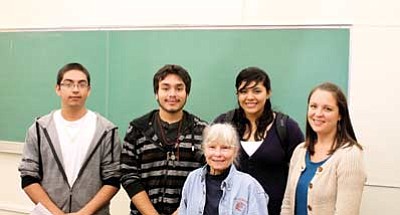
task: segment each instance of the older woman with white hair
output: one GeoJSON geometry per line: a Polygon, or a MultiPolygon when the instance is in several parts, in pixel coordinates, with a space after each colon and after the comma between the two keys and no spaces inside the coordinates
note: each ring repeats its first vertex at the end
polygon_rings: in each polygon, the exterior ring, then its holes
{"type": "Polygon", "coordinates": [[[229,124],[219,124],[217,123],[210,126],[205,129],[203,135],[203,141],[202,145],[207,164],[203,167],[193,171],[189,175],[184,185],[182,193],[182,197],[178,211],[179,215],[194,214],[210,215],[221,214],[247,214],[268,215],[267,207],[268,201],[268,197],[260,184],[254,178],[247,174],[237,170],[233,164],[238,154],[239,142],[238,136],[236,130],[229,124]]]}

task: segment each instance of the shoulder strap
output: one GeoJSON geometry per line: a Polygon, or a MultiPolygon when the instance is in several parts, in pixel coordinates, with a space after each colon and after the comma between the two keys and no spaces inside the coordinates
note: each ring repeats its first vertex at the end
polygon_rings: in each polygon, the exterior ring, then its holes
{"type": "Polygon", "coordinates": [[[276,112],[276,127],[278,135],[278,137],[282,147],[286,153],[288,149],[287,136],[287,129],[286,125],[288,117],[289,116],[280,112],[276,112]]]}
{"type": "Polygon", "coordinates": [[[228,123],[232,122],[235,114],[235,109],[234,109],[232,110],[231,110],[225,114],[225,115],[224,121],[226,122],[230,122],[228,123]]]}
{"type": "Polygon", "coordinates": [[[39,125],[38,121],[40,117],[37,117],[35,123],[37,139],[38,149],[39,168],[39,174],[41,178],[43,175],[42,159],[41,152],[41,138],[39,125]]]}

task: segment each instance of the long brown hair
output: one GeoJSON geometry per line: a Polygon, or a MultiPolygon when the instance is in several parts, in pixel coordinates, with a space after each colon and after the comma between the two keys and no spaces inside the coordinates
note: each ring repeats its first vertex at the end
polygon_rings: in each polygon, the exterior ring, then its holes
{"type": "MultiPolygon", "coordinates": [[[[351,121],[349,113],[347,100],[346,97],[342,91],[338,86],[334,84],[329,82],[325,82],[317,86],[311,91],[309,95],[307,104],[309,105],[310,99],[313,94],[316,90],[321,90],[326,91],[331,93],[335,99],[339,109],[339,113],[341,117],[337,124],[337,131],[335,137],[335,144],[333,145],[329,154],[333,154],[337,149],[345,145],[347,147],[355,145],[361,149],[363,148],[357,141],[356,137],[351,121]]],[[[306,141],[305,145],[312,156],[315,151],[315,144],[317,141],[317,135],[315,131],[311,127],[308,120],[307,116],[306,131],[306,141]]]]}

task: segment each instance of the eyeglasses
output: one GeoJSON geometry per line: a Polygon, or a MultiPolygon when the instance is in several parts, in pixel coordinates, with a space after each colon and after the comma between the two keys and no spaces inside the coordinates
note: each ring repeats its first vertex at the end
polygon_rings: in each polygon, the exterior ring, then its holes
{"type": "Polygon", "coordinates": [[[59,85],[66,89],[71,90],[75,88],[76,86],[79,89],[87,89],[89,86],[87,82],[80,82],[76,84],[75,84],[71,82],[65,82],[67,83],[62,83],[59,85]]]}

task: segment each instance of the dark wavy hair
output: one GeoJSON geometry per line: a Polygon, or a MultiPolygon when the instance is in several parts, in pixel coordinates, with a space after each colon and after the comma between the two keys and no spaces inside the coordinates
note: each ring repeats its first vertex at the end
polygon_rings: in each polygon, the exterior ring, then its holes
{"type": "MultiPolygon", "coordinates": [[[[243,137],[247,127],[251,130],[256,129],[255,136],[255,140],[258,141],[262,140],[268,125],[272,122],[273,118],[273,111],[271,105],[270,99],[267,99],[264,108],[262,115],[256,120],[256,127],[257,128],[252,128],[250,121],[246,118],[245,113],[243,109],[240,105],[236,112],[233,120],[236,127],[238,131],[240,137],[244,140],[248,140],[251,136],[243,137]]],[[[271,90],[271,85],[269,77],[265,71],[257,67],[249,67],[240,71],[236,78],[236,82],[235,85],[237,94],[240,90],[244,89],[254,82],[257,84],[261,82],[268,92],[272,91],[271,90]],[[239,87],[244,83],[244,84],[240,89],[239,87]]]]}
{"type": "MultiPolygon", "coordinates": [[[[333,154],[337,149],[345,145],[347,147],[355,145],[361,149],[363,148],[358,142],[352,125],[349,113],[348,105],[346,97],[342,91],[338,86],[334,84],[329,82],[325,82],[317,86],[311,91],[309,95],[307,104],[309,105],[310,99],[313,94],[316,90],[320,90],[330,92],[336,100],[339,110],[339,114],[341,117],[337,124],[337,132],[335,138],[335,144],[333,144],[329,154],[333,154]]],[[[306,131],[306,141],[305,145],[312,156],[315,152],[315,145],[317,141],[317,135],[315,131],[311,127],[308,120],[307,116],[306,131]]]]}
{"type": "Polygon", "coordinates": [[[155,94],[157,94],[159,87],[159,82],[165,79],[167,75],[173,74],[178,76],[181,78],[185,85],[186,94],[189,95],[191,87],[191,78],[189,74],[186,69],[179,65],[173,64],[166,64],[161,68],[157,71],[153,78],[153,89],[155,94]]]}

